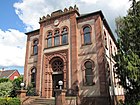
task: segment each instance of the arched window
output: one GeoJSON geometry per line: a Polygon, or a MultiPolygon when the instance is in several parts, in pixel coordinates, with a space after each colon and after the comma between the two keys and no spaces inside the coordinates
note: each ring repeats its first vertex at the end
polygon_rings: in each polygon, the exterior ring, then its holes
{"type": "Polygon", "coordinates": [[[62,35],[62,45],[69,43],[68,42],[68,33],[67,28],[63,28],[62,35]]]}
{"type": "Polygon", "coordinates": [[[47,46],[50,47],[52,46],[52,32],[48,32],[47,41],[47,46]]]}
{"type": "Polygon", "coordinates": [[[33,55],[39,54],[38,53],[38,40],[34,40],[33,43],[33,55]]]}
{"type": "Polygon", "coordinates": [[[56,46],[60,45],[60,41],[59,30],[55,30],[54,37],[54,46],[56,46]]]}
{"type": "Polygon", "coordinates": [[[31,69],[31,82],[34,88],[36,85],[36,68],[32,68],[34,69],[31,69]]]}
{"type": "Polygon", "coordinates": [[[62,60],[58,58],[59,59],[54,60],[52,63],[52,68],[54,72],[58,72],[63,71],[63,66],[64,68],[63,61],[62,60]]]}
{"type": "Polygon", "coordinates": [[[89,26],[87,26],[83,28],[83,33],[84,37],[83,35],[84,40],[84,44],[90,44],[91,42],[91,30],[89,26]]]}
{"type": "Polygon", "coordinates": [[[93,75],[94,77],[93,70],[93,63],[91,61],[87,61],[84,63],[85,69],[85,84],[88,85],[93,85],[93,75]]]}

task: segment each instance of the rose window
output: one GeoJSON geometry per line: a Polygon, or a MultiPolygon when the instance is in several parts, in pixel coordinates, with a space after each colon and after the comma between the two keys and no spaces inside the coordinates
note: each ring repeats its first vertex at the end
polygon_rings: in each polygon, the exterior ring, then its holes
{"type": "Polygon", "coordinates": [[[54,72],[63,71],[63,66],[64,68],[63,63],[62,61],[58,59],[59,60],[55,60],[52,64],[52,68],[54,72]]]}

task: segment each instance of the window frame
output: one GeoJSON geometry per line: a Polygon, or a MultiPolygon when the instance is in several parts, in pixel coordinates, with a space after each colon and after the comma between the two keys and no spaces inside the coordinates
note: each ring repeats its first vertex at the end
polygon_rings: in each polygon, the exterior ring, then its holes
{"type": "Polygon", "coordinates": [[[53,36],[53,32],[52,31],[48,31],[47,34],[47,45],[48,48],[54,46],[52,44],[53,36]],[[49,39],[51,39],[51,46],[48,46],[49,45],[48,42],[49,39]],[[50,34],[49,33],[51,33],[51,37],[50,34]]]}
{"type": "Polygon", "coordinates": [[[92,38],[92,35],[91,37],[92,31],[92,29],[90,25],[88,24],[87,24],[83,26],[81,32],[82,30],[82,35],[81,33],[82,37],[82,45],[88,45],[92,44],[92,40],[91,42],[92,38]],[[89,33],[90,39],[89,41],[85,43],[85,35],[88,35],[89,33]],[[88,32],[84,32],[84,30],[87,26],[89,29],[89,31],[88,32]]]}
{"type": "MultiPolygon", "coordinates": [[[[54,37],[53,35],[54,39],[54,46],[59,46],[60,44],[60,30],[59,29],[55,29],[54,32],[54,37]],[[58,38],[58,42],[59,41],[57,45],[55,42],[55,38],[58,38]],[[55,32],[58,31],[58,33],[55,32]]],[[[57,42],[57,41],[56,40],[56,42],[57,42]]]]}
{"type": "Polygon", "coordinates": [[[32,50],[33,49],[32,55],[37,55],[38,53],[38,46],[39,42],[38,39],[34,39],[33,42],[32,50]],[[37,42],[37,43],[36,44],[36,42],[37,42]]]}
{"type": "Polygon", "coordinates": [[[54,59],[51,64],[51,69],[52,67],[53,72],[63,72],[64,67],[64,63],[62,59],[58,57],[54,58],[54,59]]]}
{"type": "Polygon", "coordinates": [[[33,86],[34,87],[36,87],[36,83],[37,71],[36,67],[32,67],[30,71],[31,75],[30,82],[33,86]],[[35,70],[35,72],[32,71],[35,70]],[[33,80],[33,81],[32,82],[32,80],[33,80]]]}
{"type": "Polygon", "coordinates": [[[65,25],[62,29],[61,34],[61,45],[65,45],[68,44],[68,29],[65,25]],[[63,43],[63,36],[66,36],[66,43],[63,43]],[[64,30],[64,29],[66,29],[65,33],[64,30]],[[64,32],[64,33],[63,34],[63,32],[64,32]]]}
{"type": "Polygon", "coordinates": [[[45,50],[47,48],[51,48],[60,46],[67,45],[68,44],[68,40],[69,28],[67,26],[63,26],[63,27],[54,29],[55,30],[49,30],[45,33],[47,33],[45,37],[45,44],[44,42],[45,46],[45,50]],[[50,41],[51,45],[52,46],[48,46],[49,44],[49,39],[51,39],[51,43],[50,41]],[[65,43],[63,43],[63,38],[67,39],[66,40],[65,43]],[[63,30],[65,27],[66,31],[65,33],[63,33],[63,30]],[[52,33],[52,36],[49,36],[48,33],[52,33]],[[57,35],[56,32],[56,31],[58,31],[57,35]]]}
{"type": "Polygon", "coordinates": [[[90,59],[86,60],[82,63],[83,79],[83,85],[86,86],[91,86],[95,85],[94,79],[95,77],[94,72],[96,71],[94,70],[95,66],[94,61],[93,61],[90,59]],[[86,73],[87,67],[86,69],[85,64],[86,62],[90,62],[92,64],[91,71],[92,74],[90,75],[86,75],[86,73]],[[92,76],[92,83],[89,84],[88,82],[87,84],[86,77],[87,76],[92,76]]]}

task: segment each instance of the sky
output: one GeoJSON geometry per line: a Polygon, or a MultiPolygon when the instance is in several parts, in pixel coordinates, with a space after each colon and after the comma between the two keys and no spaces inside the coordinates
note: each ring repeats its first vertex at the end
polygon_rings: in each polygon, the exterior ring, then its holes
{"type": "Polygon", "coordinates": [[[115,18],[119,17],[120,16],[125,16],[127,13],[128,8],[129,8],[131,3],[127,0],[1,0],[0,3],[0,69],[4,68],[6,70],[11,69],[15,69],[19,70],[19,72],[23,74],[24,70],[25,57],[26,47],[26,40],[27,36],[24,33],[32,31],[39,28],[39,18],[48,14],[51,14],[51,12],[61,9],[64,10],[64,8],[69,8],[70,5],[74,7],[75,3],[79,9],[80,14],[84,14],[94,12],[100,10],[102,11],[113,33],[114,33],[115,29],[115,18]]]}

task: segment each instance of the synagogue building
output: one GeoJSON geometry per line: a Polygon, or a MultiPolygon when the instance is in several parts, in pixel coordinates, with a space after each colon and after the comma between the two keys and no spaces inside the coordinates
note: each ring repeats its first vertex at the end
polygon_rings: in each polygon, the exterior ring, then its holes
{"type": "Polygon", "coordinates": [[[111,101],[123,96],[123,91],[121,87],[117,83],[117,79],[115,76],[114,69],[115,60],[114,62],[113,57],[117,52],[116,40],[102,12],[98,11],[86,14],[80,14],[78,9],[76,6],[72,7],[67,8],[63,10],[54,11],[49,15],[41,17],[39,21],[40,27],[39,29],[26,33],[27,36],[26,53],[24,72],[24,81],[26,84],[26,86],[33,84],[34,88],[36,89],[36,93],[41,97],[47,98],[47,99],[55,97],[55,89],[59,89],[59,85],[58,82],[60,81],[64,82],[62,88],[66,90],[66,95],[74,95],[78,96],[79,102],[86,102],[86,100],[94,101],[98,105],[108,105],[111,101]]]}

